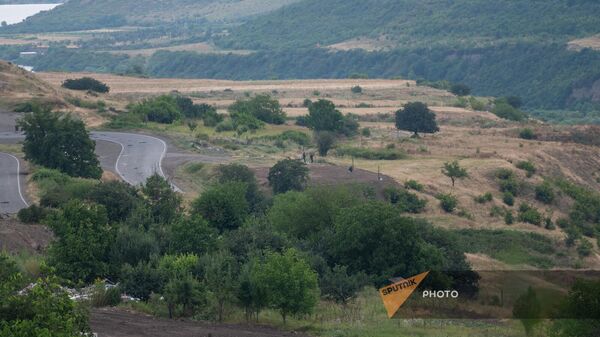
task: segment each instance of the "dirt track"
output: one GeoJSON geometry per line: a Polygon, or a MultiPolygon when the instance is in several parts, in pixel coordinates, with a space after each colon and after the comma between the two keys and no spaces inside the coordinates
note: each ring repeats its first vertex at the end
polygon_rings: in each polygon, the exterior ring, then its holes
{"type": "Polygon", "coordinates": [[[157,318],[147,315],[127,311],[123,309],[111,308],[105,308],[92,310],[90,324],[93,331],[98,334],[98,337],[165,337],[204,337],[208,336],[217,337],[287,337],[293,336],[298,337],[308,337],[308,335],[277,330],[269,327],[228,324],[217,324],[184,320],[172,320],[157,318]]]}

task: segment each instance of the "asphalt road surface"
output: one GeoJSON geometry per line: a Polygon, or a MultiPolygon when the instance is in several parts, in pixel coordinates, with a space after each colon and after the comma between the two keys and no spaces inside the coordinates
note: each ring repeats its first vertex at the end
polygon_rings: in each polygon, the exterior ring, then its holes
{"type": "MultiPolygon", "coordinates": [[[[162,140],[152,136],[136,134],[112,132],[91,132],[90,137],[97,142],[96,149],[102,168],[116,173],[125,181],[133,185],[140,185],[150,176],[157,173],[164,177],[162,161],[167,151],[167,144],[162,140]]],[[[0,153],[0,214],[15,213],[20,209],[28,206],[21,188],[22,182],[18,173],[18,159],[8,154],[0,153]]],[[[4,130],[0,132],[0,143],[16,143],[25,139],[22,134],[4,130]]],[[[179,190],[174,184],[173,189],[179,190]]]]}
{"type": "Polygon", "coordinates": [[[21,187],[22,181],[20,172],[21,170],[19,159],[10,154],[0,153],[0,214],[11,214],[16,213],[21,209],[29,206],[22,193],[21,187]]]}

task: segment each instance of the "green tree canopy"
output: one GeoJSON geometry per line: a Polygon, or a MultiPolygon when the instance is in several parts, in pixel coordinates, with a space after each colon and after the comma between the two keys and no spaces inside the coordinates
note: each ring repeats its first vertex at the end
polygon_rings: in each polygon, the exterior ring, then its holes
{"type": "Polygon", "coordinates": [[[459,162],[457,161],[451,161],[453,162],[448,162],[444,163],[444,167],[442,169],[442,173],[451,179],[452,185],[454,188],[456,179],[462,179],[468,177],[468,174],[466,169],[460,166],[459,162]]]}
{"type": "Polygon", "coordinates": [[[51,245],[49,251],[49,261],[56,269],[58,275],[76,283],[81,281],[89,283],[99,277],[107,277],[111,272],[110,268],[109,253],[111,245],[114,240],[114,230],[109,226],[106,211],[103,206],[85,203],[74,199],[57,212],[47,216],[47,224],[53,231],[57,238],[51,245]]]}
{"type": "Polygon", "coordinates": [[[18,121],[19,128],[24,131],[26,136],[23,147],[26,159],[38,165],[59,170],[71,176],[99,179],[103,173],[95,152],[95,142],[91,140],[83,122],[61,113],[56,113],[47,108],[34,107],[34,111],[18,121]]]}
{"type": "Polygon", "coordinates": [[[278,101],[267,94],[260,94],[262,95],[257,95],[249,99],[242,100],[238,100],[229,107],[229,111],[245,114],[249,114],[261,121],[271,124],[281,124],[285,123],[286,115],[282,109],[278,101]]]}
{"type": "Polygon", "coordinates": [[[517,319],[521,320],[525,330],[527,336],[531,336],[536,325],[538,325],[540,322],[542,311],[541,305],[536,293],[530,286],[526,293],[520,296],[515,302],[513,308],[513,317],[517,319]]]}
{"type": "Polygon", "coordinates": [[[404,108],[396,112],[396,129],[413,132],[416,137],[420,133],[435,133],[439,131],[439,127],[437,126],[435,113],[429,109],[427,105],[421,102],[412,102],[404,105],[404,108]]]}
{"type": "Polygon", "coordinates": [[[309,176],[309,170],[306,165],[306,164],[298,160],[285,159],[278,162],[269,170],[268,180],[275,194],[282,193],[292,190],[303,190],[308,182],[309,176]]]}
{"type": "Polygon", "coordinates": [[[221,233],[227,230],[235,229],[241,226],[249,213],[249,206],[246,199],[247,187],[246,183],[236,182],[221,184],[217,185],[202,193],[200,197],[193,202],[193,211],[208,220],[209,224],[215,228],[221,233]]]}
{"type": "Polygon", "coordinates": [[[265,261],[258,266],[257,271],[257,281],[265,287],[269,305],[280,312],[284,322],[289,315],[306,314],[311,313],[318,300],[319,293],[317,275],[295,250],[290,249],[282,254],[276,253],[270,253],[266,256],[265,261]]]}
{"type": "Polygon", "coordinates": [[[142,188],[142,192],[145,197],[146,201],[151,213],[152,219],[157,223],[165,224],[174,221],[180,213],[182,200],[180,195],[174,191],[168,181],[157,173],[149,177],[142,188]]]}

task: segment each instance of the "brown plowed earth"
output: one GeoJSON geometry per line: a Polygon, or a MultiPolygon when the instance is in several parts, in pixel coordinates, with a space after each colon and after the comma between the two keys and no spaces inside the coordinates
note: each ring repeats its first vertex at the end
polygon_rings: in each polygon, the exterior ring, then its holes
{"type": "Polygon", "coordinates": [[[171,320],[133,312],[120,308],[104,308],[102,309],[94,309],[91,313],[90,323],[92,330],[100,337],[198,337],[291,337],[308,337],[308,335],[294,332],[286,332],[269,327],[248,325],[230,324],[222,324],[192,321],[188,320],[171,320]]]}

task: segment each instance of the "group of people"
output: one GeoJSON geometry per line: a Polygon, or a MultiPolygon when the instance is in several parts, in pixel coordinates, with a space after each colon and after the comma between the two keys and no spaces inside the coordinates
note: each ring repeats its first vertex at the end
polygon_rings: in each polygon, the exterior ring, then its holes
{"type": "Polygon", "coordinates": [[[304,163],[309,163],[307,162],[308,158],[310,161],[310,163],[314,163],[314,159],[315,155],[313,152],[310,152],[307,158],[307,155],[305,151],[303,151],[302,154],[302,159],[304,163]]]}

